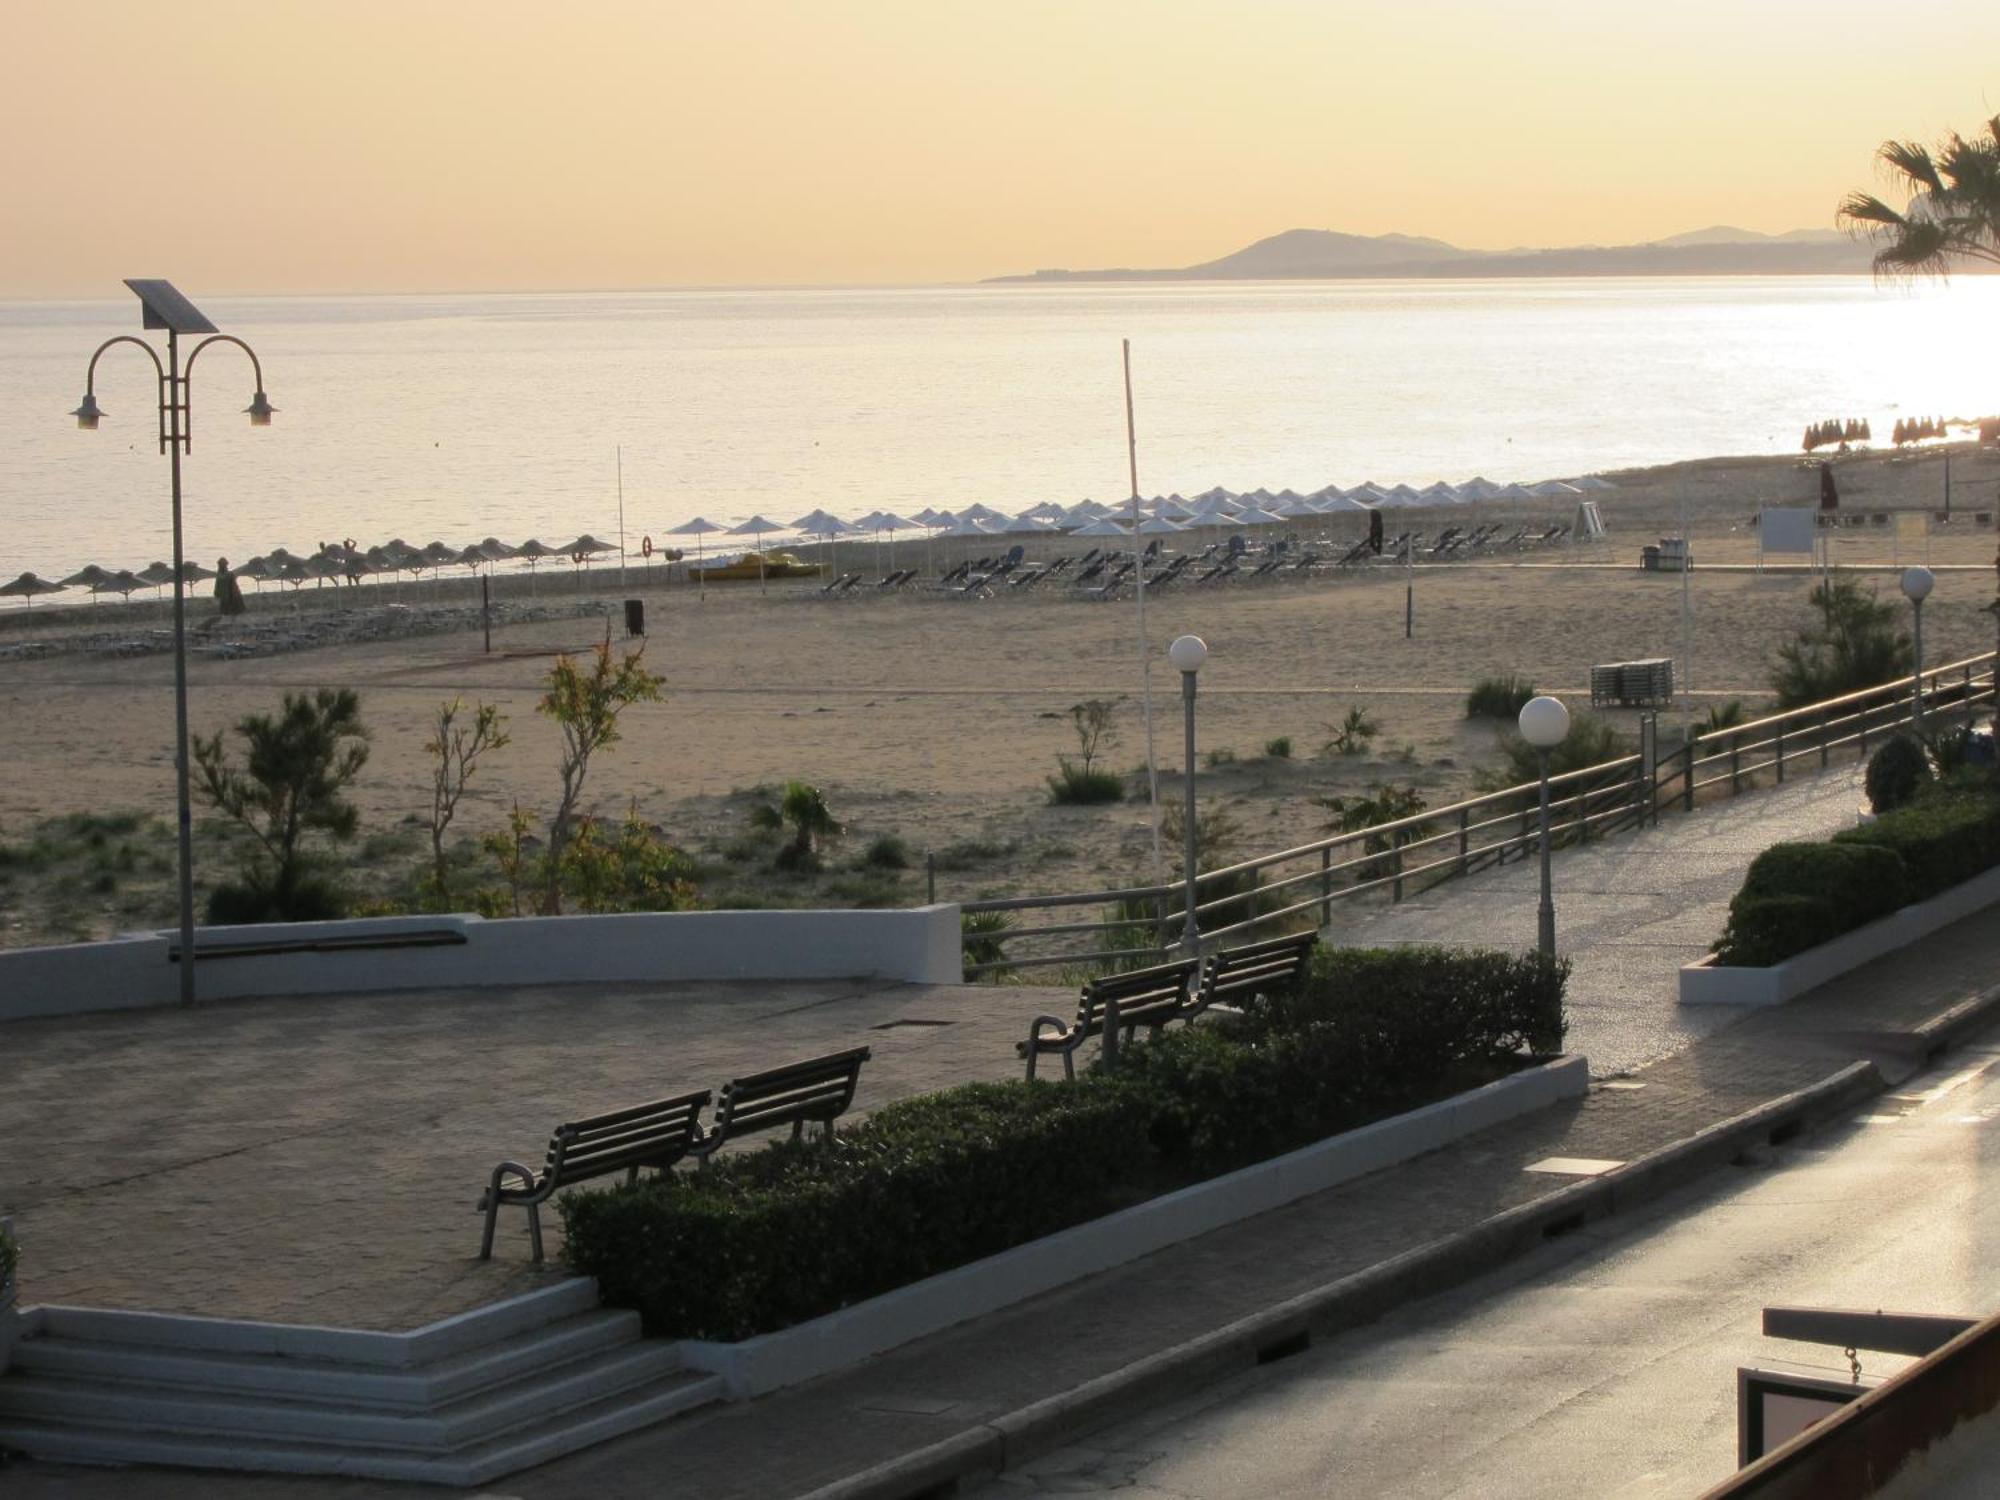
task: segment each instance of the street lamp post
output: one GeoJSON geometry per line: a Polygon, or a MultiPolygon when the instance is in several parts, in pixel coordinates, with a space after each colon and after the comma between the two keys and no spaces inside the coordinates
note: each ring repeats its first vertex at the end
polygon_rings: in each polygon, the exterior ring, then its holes
{"type": "Polygon", "coordinates": [[[251,358],[255,380],[254,394],[246,412],[253,426],[268,426],[274,410],[265,394],[258,357],[243,340],[219,332],[210,320],[167,281],[129,278],[125,283],[142,303],[142,328],[166,332],[165,362],[150,341],[127,334],[106,340],[90,357],[84,398],[72,414],[82,430],[95,431],[103,415],[94,395],[95,368],[104,353],[115,345],[130,344],[144,351],[155,367],[158,384],[158,435],[160,451],[170,457],[174,594],[173,611],[180,953],[179,998],[184,1005],[194,1000],[194,936],[190,777],[185,610],[186,568],[183,552],[182,454],[191,451],[191,380],[194,363],[202,351],[216,342],[233,344],[251,358]],[[179,339],[183,334],[201,336],[182,365],[179,339]]]}
{"type": "Polygon", "coordinates": [[[1518,719],[1520,734],[1537,752],[1539,765],[1540,901],[1538,916],[1538,952],[1544,960],[1553,961],[1555,957],[1555,915],[1552,896],[1550,788],[1549,765],[1551,750],[1566,737],[1569,727],[1569,713],[1558,699],[1546,695],[1533,698],[1521,709],[1518,719]]]}
{"type": "Polygon", "coordinates": [[[1208,649],[1203,638],[1190,634],[1176,638],[1171,644],[1168,653],[1170,662],[1182,675],[1184,714],[1184,851],[1185,917],[1183,944],[1191,955],[1199,950],[1197,871],[1197,826],[1195,778],[1195,708],[1198,672],[1206,660],[1208,649]]]}
{"type": "Polygon", "coordinates": [[[1923,603],[1934,586],[1934,575],[1927,567],[1914,566],[1901,573],[1900,588],[1913,605],[1913,642],[1914,662],[1913,685],[1913,728],[1920,734],[1924,727],[1924,705],[1922,675],[1924,664],[1922,625],[1923,603]]]}

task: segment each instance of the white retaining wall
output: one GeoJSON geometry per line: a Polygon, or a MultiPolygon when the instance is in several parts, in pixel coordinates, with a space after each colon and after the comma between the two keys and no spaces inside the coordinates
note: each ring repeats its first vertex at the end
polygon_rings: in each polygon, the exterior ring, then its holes
{"type": "Polygon", "coordinates": [[[1765,1006],[1780,1004],[2000,902],[2000,868],[1994,868],[1929,900],[1901,908],[1876,921],[1769,967],[1734,967],[1715,964],[1712,954],[1679,970],[1679,999],[1682,1004],[1723,1004],[1765,1006]]]}
{"type": "MultiPolygon", "coordinates": [[[[196,967],[197,998],[207,1000],[413,989],[587,983],[876,978],[934,984],[962,982],[960,916],[955,904],[908,909],[719,911],[483,920],[475,916],[410,917],[198,929],[196,947],[224,940],[305,940],[448,928],[464,933],[465,944],[200,959],[196,967]]],[[[178,965],[167,958],[176,933],[143,933],[101,942],[0,952],[0,1021],[174,1004],[178,997],[178,965]]]]}

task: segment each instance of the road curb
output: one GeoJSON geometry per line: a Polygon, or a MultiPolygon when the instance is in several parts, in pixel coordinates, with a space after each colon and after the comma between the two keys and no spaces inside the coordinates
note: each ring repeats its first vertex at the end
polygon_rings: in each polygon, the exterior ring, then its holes
{"type": "Polygon", "coordinates": [[[2000,985],[1996,985],[1967,1000],[1954,1005],[1911,1030],[1923,1045],[1926,1061],[1933,1058],[1991,1022],[2000,1011],[2000,985]]]}
{"type": "MultiPolygon", "coordinates": [[[[1709,1126],[1597,1178],[1585,1179],[1152,1355],[1112,1372],[876,1466],[801,1494],[797,1500],[918,1500],[952,1494],[961,1479],[992,1476],[1095,1430],[1327,1337],[1366,1324],[1411,1301],[1449,1289],[1590,1221],[1626,1212],[1752,1150],[1781,1143],[1843,1113],[1887,1087],[1874,1062],[1851,1062],[1824,1079],[1709,1126]]],[[[2000,1011],[2000,986],[1915,1028],[1935,1054],[2000,1011]]]]}

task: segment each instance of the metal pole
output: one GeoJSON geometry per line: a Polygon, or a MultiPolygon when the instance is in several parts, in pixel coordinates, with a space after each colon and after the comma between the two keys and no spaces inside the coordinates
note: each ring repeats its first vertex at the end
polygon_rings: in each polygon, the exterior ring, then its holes
{"type": "Polygon", "coordinates": [[[1551,859],[1549,750],[1541,749],[1538,753],[1540,776],[1540,898],[1538,929],[1538,951],[1543,959],[1553,961],[1555,954],[1555,916],[1552,898],[1551,859]]]}
{"type": "Polygon", "coordinates": [[[1183,942],[1190,954],[1199,950],[1197,872],[1196,868],[1197,846],[1195,771],[1195,730],[1196,672],[1182,673],[1184,710],[1185,754],[1184,859],[1186,915],[1183,942]]]}
{"type": "Polygon", "coordinates": [[[1139,645],[1142,667],[1142,699],[1148,780],[1149,812],[1154,884],[1164,884],[1164,870],[1151,676],[1151,653],[1146,623],[1145,604],[1147,588],[1145,563],[1139,531],[1139,494],[1136,471],[1136,434],[1131,377],[1129,338],[1121,341],[1128,447],[1129,500],[1135,550],[1138,556],[1135,591],[1139,645]]]}
{"type": "Polygon", "coordinates": [[[622,483],[622,445],[615,448],[619,534],[619,586],[622,594],[626,586],[625,567],[626,543],[622,483]]]}
{"type": "Polygon", "coordinates": [[[1923,599],[1913,600],[1913,647],[1914,653],[1913,696],[1913,727],[1921,735],[1924,725],[1923,673],[1924,667],[1922,620],[1923,599]]]}
{"type": "Polygon", "coordinates": [[[163,415],[168,424],[171,476],[172,540],[175,581],[174,605],[175,761],[177,789],[178,883],[180,942],[179,1000],[182,1005],[192,1005],[195,998],[195,970],[192,837],[185,593],[186,587],[183,549],[182,448],[187,436],[185,390],[179,369],[177,332],[168,330],[168,382],[163,396],[168,409],[163,415]]]}
{"type": "Polygon", "coordinates": [[[491,646],[490,580],[488,576],[482,575],[480,579],[481,593],[481,606],[485,654],[490,654],[491,646]]]}

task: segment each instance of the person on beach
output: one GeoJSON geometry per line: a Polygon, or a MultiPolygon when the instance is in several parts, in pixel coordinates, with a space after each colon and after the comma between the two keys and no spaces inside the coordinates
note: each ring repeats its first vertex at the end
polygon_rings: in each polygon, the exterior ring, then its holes
{"type": "Polygon", "coordinates": [[[227,617],[244,614],[247,606],[238,581],[229,568],[226,557],[218,558],[217,572],[214,589],[220,615],[227,617]]]}

